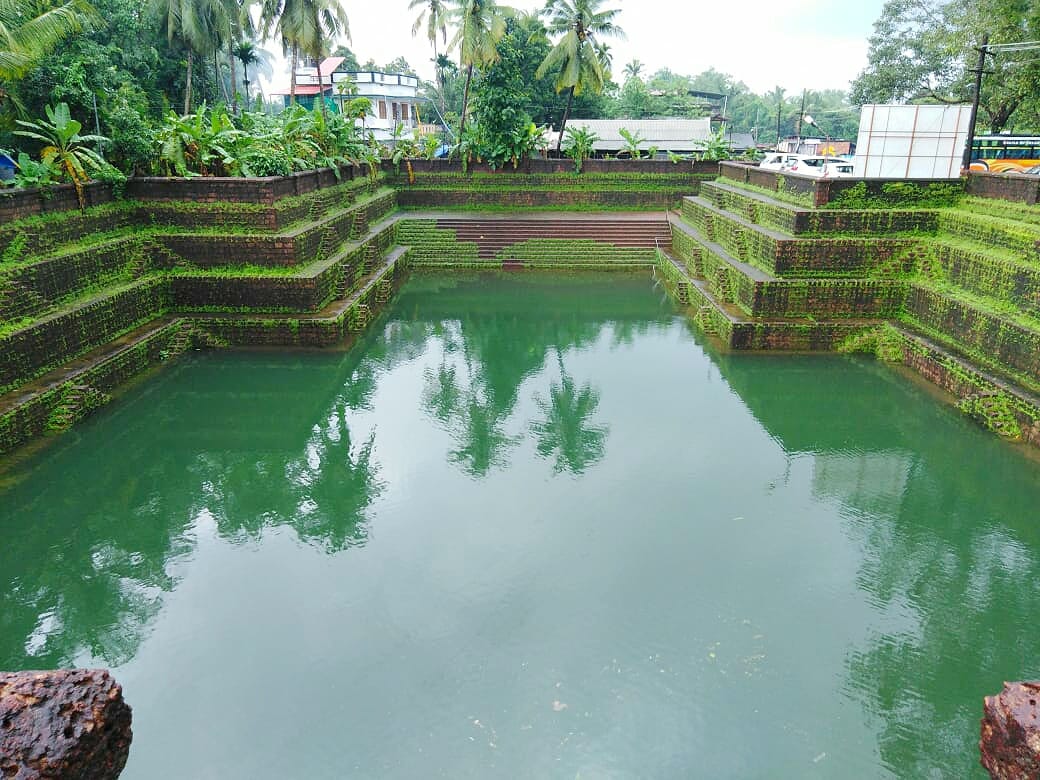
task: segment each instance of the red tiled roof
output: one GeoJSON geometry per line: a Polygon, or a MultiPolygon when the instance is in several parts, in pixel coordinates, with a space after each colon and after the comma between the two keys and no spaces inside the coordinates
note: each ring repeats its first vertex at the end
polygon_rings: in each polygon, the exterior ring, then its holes
{"type": "MultiPolygon", "coordinates": [[[[319,91],[319,85],[301,85],[297,84],[295,92],[296,96],[305,95],[317,95],[319,91]]],[[[283,91],[274,91],[270,94],[277,95],[291,95],[291,88],[287,88],[283,91]]],[[[333,88],[329,83],[323,86],[323,92],[331,92],[333,88]]]]}
{"type": "Polygon", "coordinates": [[[318,68],[319,72],[322,76],[327,76],[334,72],[339,65],[344,61],[345,57],[328,57],[320,63],[318,68]]]}

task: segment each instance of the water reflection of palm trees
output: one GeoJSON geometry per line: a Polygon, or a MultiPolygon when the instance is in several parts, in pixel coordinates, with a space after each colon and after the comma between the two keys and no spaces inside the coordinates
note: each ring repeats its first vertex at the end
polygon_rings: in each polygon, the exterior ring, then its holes
{"type": "Polygon", "coordinates": [[[441,356],[438,366],[424,370],[423,410],[456,441],[447,458],[472,476],[484,477],[493,469],[507,466],[508,452],[522,441],[522,436],[507,432],[507,423],[517,407],[522,382],[544,369],[549,353],[555,349],[562,380],[551,387],[548,400],[534,399],[547,417],[526,427],[538,438],[538,452],[547,457],[558,450],[554,471],[581,473],[604,455],[607,428],[588,424],[588,418],[595,412],[600,396],[587,384],[578,388],[563,368],[563,351],[593,343],[606,325],[603,321],[578,318],[539,319],[487,314],[483,316],[442,323],[436,330],[441,356]]]}
{"type": "Polygon", "coordinates": [[[332,553],[367,541],[367,510],[386,486],[378,477],[379,466],[372,458],[376,434],[374,430],[357,448],[352,445],[346,406],[340,405],[323,425],[318,427],[308,444],[306,456],[289,464],[286,475],[296,497],[293,526],[300,539],[332,553]]]}
{"type": "Polygon", "coordinates": [[[567,373],[558,347],[557,358],[561,377],[560,381],[552,383],[548,399],[536,396],[536,402],[546,418],[531,422],[529,428],[537,439],[537,451],[540,456],[554,459],[553,472],[558,474],[565,470],[579,475],[604,456],[608,426],[588,424],[590,417],[596,412],[599,402],[599,394],[587,383],[579,387],[567,373]]]}
{"type": "MultiPolygon", "coordinates": [[[[211,517],[220,536],[231,544],[260,539],[269,528],[290,527],[303,542],[330,553],[366,542],[369,508],[384,489],[375,455],[376,431],[358,435],[347,422],[351,409],[367,405],[381,371],[394,364],[397,354],[369,360],[349,353],[335,369],[325,361],[294,364],[257,359],[237,365],[234,372],[202,366],[199,381],[178,381],[178,369],[157,379],[167,386],[163,408],[156,410],[147,396],[112,410],[120,422],[97,435],[85,434],[84,446],[67,446],[54,453],[55,466],[5,492],[0,515],[0,663],[0,668],[43,668],[72,665],[81,659],[116,667],[133,657],[144,633],[179,577],[173,561],[194,551],[197,521],[211,517]],[[289,388],[308,388],[306,395],[289,395],[295,408],[285,408],[289,388]],[[222,414],[228,403],[235,407],[232,416],[222,414]],[[324,398],[319,387],[332,388],[324,398]]],[[[416,334],[407,331],[396,338],[402,356],[415,353],[406,343],[416,334]]]]}

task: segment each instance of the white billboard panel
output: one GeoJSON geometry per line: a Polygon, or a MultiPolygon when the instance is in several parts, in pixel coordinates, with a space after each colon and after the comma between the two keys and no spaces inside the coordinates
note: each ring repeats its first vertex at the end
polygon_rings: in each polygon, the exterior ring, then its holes
{"type": "Polygon", "coordinates": [[[868,105],[862,107],[855,161],[855,175],[866,178],[898,178],[953,179],[959,177],[967,135],[971,106],[963,105],[868,105]]]}

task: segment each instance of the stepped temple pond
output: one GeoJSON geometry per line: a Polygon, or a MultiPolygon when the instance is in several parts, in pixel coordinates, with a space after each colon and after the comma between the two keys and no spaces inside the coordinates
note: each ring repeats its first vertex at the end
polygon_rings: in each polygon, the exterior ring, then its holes
{"type": "Polygon", "coordinates": [[[977,748],[981,699],[1007,680],[1040,677],[1035,619],[1040,590],[1040,464],[933,397],[933,389],[874,360],[851,357],[717,353],[649,273],[414,273],[351,349],[193,352],[143,381],[64,436],[7,467],[0,489],[0,668],[111,667],[135,712],[127,778],[320,777],[982,777],[977,748]]]}

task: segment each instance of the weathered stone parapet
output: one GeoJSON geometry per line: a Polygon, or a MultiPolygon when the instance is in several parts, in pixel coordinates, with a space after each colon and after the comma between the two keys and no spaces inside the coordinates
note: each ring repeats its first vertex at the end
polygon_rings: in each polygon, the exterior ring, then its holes
{"type": "Polygon", "coordinates": [[[104,670],[77,670],[65,670],[0,673],[0,776],[6,780],[42,780],[46,778],[76,778],[80,780],[108,780],[119,776],[127,760],[131,739],[131,708],[124,702],[121,686],[104,670]]]}
{"type": "Polygon", "coordinates": [[[980,741],[981,763],[994,780],[1036,780],[1040,775],[1040,682],[1004,683],[1003,691],[998,695],[985,697],[980,741]]]}

